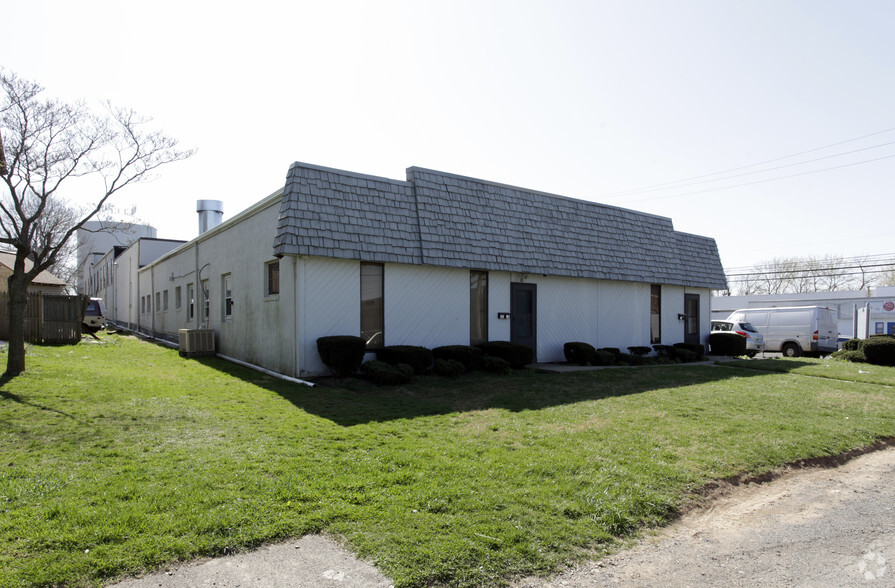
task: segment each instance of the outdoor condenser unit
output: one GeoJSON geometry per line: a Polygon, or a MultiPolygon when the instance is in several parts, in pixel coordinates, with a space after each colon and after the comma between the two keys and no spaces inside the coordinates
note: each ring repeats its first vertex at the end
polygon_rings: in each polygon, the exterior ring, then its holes
{"type": "Polygon", "coordinates": [[[214,329],[181,329],[178,331],[179,339],[179,351],[180,355],[186,357],[211,356],[215,355],[214,329]]]}

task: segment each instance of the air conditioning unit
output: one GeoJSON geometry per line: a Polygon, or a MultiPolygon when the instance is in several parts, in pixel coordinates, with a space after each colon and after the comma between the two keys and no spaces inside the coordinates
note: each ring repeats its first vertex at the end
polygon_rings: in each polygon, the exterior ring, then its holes
{"type": "Polygon", "coordinates": [[[181,329],[178,331],[179,339],[179,354],[184,357],[215,356],[215,342],[213,329],[181,329]]]}

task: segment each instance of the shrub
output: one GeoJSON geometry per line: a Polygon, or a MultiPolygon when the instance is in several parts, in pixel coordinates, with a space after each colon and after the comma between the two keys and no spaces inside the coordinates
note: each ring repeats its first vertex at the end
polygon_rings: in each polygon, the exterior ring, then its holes
{"type": "Polygon", "coordinates": [[[864,341],[862,350],[867,362],[876,365],[895,366],[895,338],[887,336],[872,336],[864,341]]]}
{"type": "Polygon", "coordinates": [[[508,362],[513,369],[521,369],[533,362],[534,356],[534,351],[530,347],[520,344],[507,341],[488,341],[490,342],[479,343],[476,347],[480,348],[486,356],[498,357],[508,362]]]}
{"type": "Polygon", "coordinates": [[[484,356],[482,350],[476,347],[463,345],[452,345],[439,347],[432,350],[434,360],[442,359],[458,361],[463,365],[466,371],[474,371],[482,369],[482,363],[484,356]]]}
{"type": "Polygon", "coordinates": [[[844,360],[852,362],[865,362],[867,361],[862,350],[858,349],[854,350],[848,350],[844,349],[832,353],[830,356],[831,358],[844,360]]]}
{"type": "Polygon", "coordinates": [[[844,342],[841,348],[846,351],[857,351],[862,349],[863,345],[863,339],[852,338],[844,342]]]}
{"type": "Polygon", "coordinates": [[[402,364],[392,365],[382,361],[375,360],[363,363],[363,370],[370,381],[377,385],[395,385],[404,384],[409,383],[414,372],[413,368],[406,364],[402,364]]]}
{"type": "Polygon", "coordinates": [[[423,374],[433,363],[433,352],[425,347],[406,345],[396,345],[382,348],[376,351],[377,359],[391,365],[406,364],[412,367],[416,375],[423,374]]]}
{"type": "Polygon", "coordinates": [[[685,363],[694,362],[699,360],[699,356],[698,353],[688,348],[676,347],[674,350],[674,358],[679,360],[680,362],[685,363]]]}
{"type": "Polygon", "coordinates": [[[595,355],[592,361],[592,365],[599,366],[608,366],[613,365],[616,361],[617,356],[611,352],[601,349],[596,351],[595,350],[595,355]]]}
{"type": "Polygon", "coordinates": [[[705,350],[704,345],[697,343],[675,343],[673,346],[675,350],[673,355],[684,362],[693,361],[700,361],[704,358],[705,350]],[[695,354],[695,359],[685,359],[679,354],[680,350],[687,350],[695,354]]]}
{"type": "Polygon", "coordinates": [[[712,332],[709,337],[710,352],[715,355],[740,356],[746,354],[746,338],[734,332],[712,332]]]}
{"type": "Polygon", "coordinates": [[[583,342],[566,342],[563,346],[563,352],[567,362],[579,365],[588,365],[592,362],[596,352],[595,348],[590,344],[583,342]]]}
{"type": "Polygon", "coordinates": [[[605,348],[600,348],[599,351],[602,351],[610,353],[614,356],[618,357],[621,353],[621,352],[619,348],[611,347],[603,347],[605,348]]]}
{"type": "Polygon", "coordinates": [[[501,358],[492,356],[485,356],[482,361],[482,369],[489,373],[506,375],[510,374],[512,369],[510,363],[501,358]]]}
{"type": "Polygon", "coordinates": [[[434,372],[438,375],[451,378],[461,376],[466,370],[464,365],[458,361],[451,359],[436,359],[434,363],[434,372]]]}
{"type": "Polygon", "coordinates": [[[648,354],[652,351],[651,347],[647,346],[632,346],[627,348],[630,354],[636,356],[644,356],[648,354]]]}
{"type": "Polygon", "coordinates": [[[667,345],[657,344],[652,346],[656,352],[658,357],[665,358],[673,358],[674,347],[667,345]]]}
{"type": "Polygon", "coordinates": [[[636,366],[647,364],[647,359],[644,354],[635,354],[621,353],[615,358],[617,363],[620,365],[636,366]]]}
{"type": "Polygon", "coordinates": [[[317,349],[322,361],[333,373],[337,378],[341,378],[353,376],[361,366],[366,349],[366,343],[363,338],[355,336],[325,336],[317,339],[317,349]]]}

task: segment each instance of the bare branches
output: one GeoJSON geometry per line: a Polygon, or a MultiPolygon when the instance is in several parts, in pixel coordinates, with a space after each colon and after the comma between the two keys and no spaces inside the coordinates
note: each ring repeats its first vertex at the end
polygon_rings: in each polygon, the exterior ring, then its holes
{"type": "Polygon", "coordinates": [[[852,290],[861,290],[873,285],[886,286],[893,280],[889,278],[895,267],[895,261],[891,256],[872,256],[852,258],[845,258],[840,255],[829,254],[822,256],[779,258],[757,264],[747,271],[730,272],[727,276],[731,294],[740,295],[763,294],[779,294],[852,290]]]}
{"type": "Polygon", "coordinates": [[[147,179],[161,166],[190,157],[192,150],[177,149],[177,141],[157,131],[148,129],[149,119],[142,118],[130,109],[116,108],[109,104],[97,115],[82,102],[68,104],[41,97],[43,90],[38,84],[24,80],[13,74],[0,70],[0,132],[4,140],[3,151],[5,192],[0,199],[0,242],[13,246],[34,261],[34,271],[38,272],[50,266],[63,246],[83,224],[95,216],[115,193],[134,183],[147,179]],[[102,184],[91,204],[80,210],[56,196],[61,186],[72,178],[99,176],[102,184]]]}
{"type": "Polygon", "coordinates": [[[176,140],[148,127],[149,120],[141,118],[133,110],[116,108],[108,104],[98,114],[81,102],[70,104],[42,97],[43,88],[0,68],[0,183],[4,188],[0,196],[0,243],[11,247],[15,253],[14,273],[7,279],[10,298],[10,336],[7,374],[16,375],[24,369],[24,306],[27,287],[37,275],[65,257],[68,244],[77,230],[102,210],[113,195],[130,185],[148,178],[161,166],[190,157],[193,151],[178,149],[176,140]],[[75,178],[97,177],[99,187],[88,205],[78,206],[61,197],[59,189],[75,178]],[[30,269],[26,270],[25,259],[31,260],[30,269]]]}

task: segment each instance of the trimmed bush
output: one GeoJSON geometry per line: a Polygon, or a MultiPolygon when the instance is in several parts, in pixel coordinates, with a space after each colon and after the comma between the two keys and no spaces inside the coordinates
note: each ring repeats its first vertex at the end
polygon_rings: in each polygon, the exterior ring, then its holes
{"type": "Polygon", "coordinates": [[[845,360],[851,362],[857,362],[862,363],[867,361],[862,350],[858,349],[854,350],[848,350],[844,349],[831,353],[830,358],[845,360]]]}
{"type": "Polygon", "coordinates": [[[489,356],[485,356],[482,361],[482,369],[489,373],[507,375],[511,373],[512,369],[510,363],[499,357],[489,356]]]}
{"type": "Polygon", "coordinates": [[[644,356],[648,354],[652,351],[652,348],[648,346],[632,346],[627,348],[630,354],[636,356],[644,356]]]}
{"type": "Polygon", "coordinates": [[[498,357],[508,362],[513,369],[521,369],[533,362],[534,356],[534,352],[530,347],[520,344],[507,341],[488,341],[490,342],[479,343],[476,347],[480,348],[486,356],[498,357]]]}
{"type": "Polygon", "coordinates": [[[610,353],[614,356],[618,357],[621,353],[621,352],[619,348],[611,347],[603,347],[605,348],[600,348],[599,351],[609,352],[610,353]]]}
{"type": "Polygon", "coordinates": [[[679,347],[674,349],[674,355],[676,359],[683,363],[686,363],[698,361],[700,359],[698,353],[688,348],[679,347]]]}
{"type": "Polygon", "coordinates": [[[376,351],[377,359],[391,365],[406,364],[412,367],[415,374],[419,375],[424,373],[433,363],[433,352],[425,347],[405,345],[396,345],[382,348],[376,351]]]}
{"type": "Polygon", "coordinates": [[[592,345],[584,342],[566,342],[563,346],[563,352],[567,362],[579,365],[590,365],[594,358],[596,350],[592,345]]]}
{"type": "Polygon", "coordinates": [[[608,366],[613,365],[616,361],[617,356],[611,352],[602,349],[595,351],[595,355],[591,365],[600,366],[608,366]]]}
{"type": "Polygon", "coordinates": [[[482,363],[484,356],[482,350],[476,347],[463,345],[452,345],[439,347],[432,350],[434,360],[442,359],[447,360],[453,360],[461,363],[464,367],[466,371],[476,371],[482,369],[482,363]]]}
{"type": "Polygon", "coordinates": [[[852,338],[844,342],[842,346],[842,350],[849,351],[857,351],[862,349],[863,345],[863,339],[852,338]]]}
{"type": "Polygon", "coordinates": [[[675,357],[685,362],[690,361],[700,361],[704,359],[705,349],[704,345],[697,343],[686,343],[680,342],[673,345],[675,352],[675,357]],[[695,354],[696,359],[686,360],[677,353],[682,349],[687,350],[695,354]]]}
{"type": "Polygon", "coordinates": [[[406,364],[402,364],[392,365],[382,361],[375,360],[364,363],[362,367],[364,372],[370,381],[377,385],[397,385],[409,383],[414,372],[412,367],[406,364]]]}
{"type": "Polygon", "coordinates": [[[895,337],[887,336],[872,336],[864,341],[862,350],[867,362],[876,365],[895,366],[895,337]]]}
{"type": "Polygon", "coordinates": [[[721,332],[717,331],[710,334],[709,339],[710,352],[714,355],[737,356],[745,355],[746,351],[746,338],[734,332],[721,332]]]}
{"type": "Polygon", "coordinates": [[[621,353],[615,358],[618,365],[636,366],[643,365],[647,364],[647,358],[643,354],[639,355],[635,354],[621,353]]]}
{"type": "Polygon", "coordinates": [[[466,369],[463,364],[458,361],[451,359],[436,359],[434,363],[434,371],[437,375],[450,378],[457,377],[465,373],[466,369]]]}
{"type": "Polygon", "coordinates": [[[673,357],[674,349],[673,347],[668,345],[657,344],[652,346],[656,353],[658,357],[671,359],[673,357]]]}
{"type": "Polygon", "coordinates": [[[355,336],[327,336],[316,339],[317,349],[322,361],[333,373],[336,378],[343,378],[355,375],[361,366],[366,349],[366,342],[363,338],[355,336]]]}

